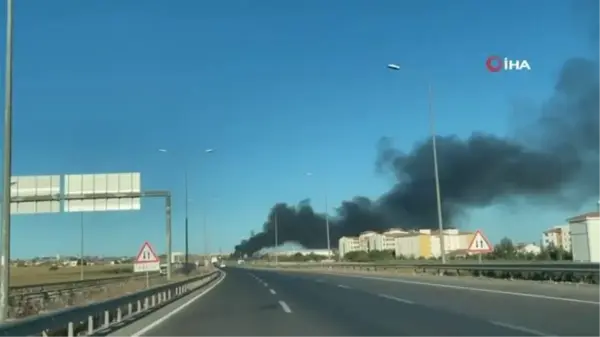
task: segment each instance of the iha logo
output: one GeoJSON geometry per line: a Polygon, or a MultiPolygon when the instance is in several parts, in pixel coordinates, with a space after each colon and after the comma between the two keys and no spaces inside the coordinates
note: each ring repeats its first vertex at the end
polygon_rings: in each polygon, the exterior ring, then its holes
{"type": "Polygon", "coordinates": [[[531,66],[527,60],[516,60],[510,59],[506,57],[503,58],[499,56],[491,56],[486,59],[485,65],[488,71],[492,72],[509,71],[531,71],[531,66]]]}

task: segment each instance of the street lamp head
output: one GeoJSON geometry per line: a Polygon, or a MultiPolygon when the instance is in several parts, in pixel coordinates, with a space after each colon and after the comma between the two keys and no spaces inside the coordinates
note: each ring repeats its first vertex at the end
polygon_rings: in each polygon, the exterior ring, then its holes
{"type": "Polygon", "coordinates": [[[314,174],[311,172],[306,172],[305,175],[307,176],[311,176],[314,174]]]}
{"type": "Polygon", "coordinates": [[[400,70],[400,66],[396,64],[388,64],[387,67],[388,69],[395,70],[400,70]]]}
{"type": "Polygon", "coordinates": [[[167,153],[168,152],[167,149],[158,149],[158,153],[159,152],[167,153]]]}
{"type": "Polygon", "coordinates": [[[205,153],[213,153],[214,151],[214,149],[210,148],[208,149],[207,150],[206,148],[205,153]]]}

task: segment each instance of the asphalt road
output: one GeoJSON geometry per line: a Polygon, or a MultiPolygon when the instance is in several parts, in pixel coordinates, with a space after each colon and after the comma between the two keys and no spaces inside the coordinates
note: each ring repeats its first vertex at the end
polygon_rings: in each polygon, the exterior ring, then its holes
{"type": "Polygon", "coordinates": [[[389,280],[361,278],[357,277],[235,268],[226,268],[227,275],[221,283],[212,290],[145,334],[146,336],[239,335],[272,336],[308,335],[333,336],[349,335],[380,336],[402,335],[489,336],[559,335],[599,335],[599,305],[589,302],[572,302],[566,299],[539,298],[522,295],[394,282],[389,280]]]}

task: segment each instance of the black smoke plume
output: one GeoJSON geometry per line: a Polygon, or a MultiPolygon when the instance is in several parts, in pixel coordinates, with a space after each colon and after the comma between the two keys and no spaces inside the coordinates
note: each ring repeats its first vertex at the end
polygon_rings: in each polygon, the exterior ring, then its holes
{"type": "MultiPolygon", "coordinates": [[[[576,57],[565,62],[560,72],[553,96],[540,108],[531,108],[524,104],[516,104],[515,108],[519,113],[540,117],[514,137],[503,137],[475,132],[467,139],[451,136],[436,136],[443,214],[446,224],[452,224],[467,210],[520,199],[540,207],[580,208],[585,203],[599,198],[599,144],[600,140],[598,62],[576,57]]],[[[353,236],[367,230],[384,230],[391,227],[412,228],[435,228],[438,224],[431,138],[416,145],[409,154],[393,148],[390,139],[384,138],[378,142],[376,168],[381,172],[392,172],[397,182],[391,190],[375,201],[359,196],[349,201],[344,201],[330,219],[330,239],[333,248],[340,236],[353,236]]],[[[279,202],[273,207],[261,232],[235,246],[236,254],[251,254],[275,244],[275,222],[279,243],[295,241],[308,248],[326,248],[326,221],[324,215],[315,213],[307,200],[294,207],[279,202]]],[[[597,51],[597,37],[593,42],[597,51]]],[[[599,5],[590,2],[595,9],[599,5]]]]}

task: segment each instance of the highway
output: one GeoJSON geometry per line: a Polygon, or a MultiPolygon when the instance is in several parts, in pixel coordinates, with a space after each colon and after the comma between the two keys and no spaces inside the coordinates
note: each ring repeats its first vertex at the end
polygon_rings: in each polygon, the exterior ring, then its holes
{"type": "Polygon", "coordinates": [[[228,267],[223,281],[213,289],[155,327],[145,332],[144,336],[225,335],[286,336],[293,335],[323,336],[354,335],[387,336],[396,335],[527,336],[541,335],[570,336],[599,335],[599,310],[598,299],[572,299],[525,293],[509,292],[487,288],[482,291],[472,286],[444,285],[442,277],[438,282],[443,285],[396,282],[392,279],[311,273],[303,273],[228,267]]]}

